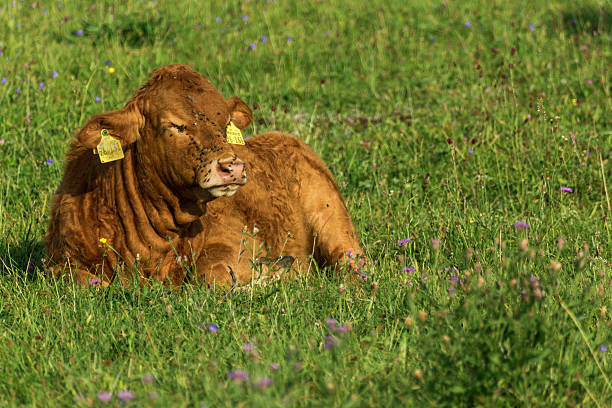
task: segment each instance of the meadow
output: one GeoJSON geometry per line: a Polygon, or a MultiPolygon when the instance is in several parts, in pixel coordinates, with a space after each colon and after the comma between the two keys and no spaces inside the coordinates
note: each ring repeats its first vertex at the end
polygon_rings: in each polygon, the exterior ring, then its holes
{"type": "Polygon", "coordinates": [[[0,4],[0,406],[139,406],[161,407],[272,406],[603,407],[612,405],[612,242],[610,193],[612,189],[612,3],[603,0],[431,1],[420,0],[246,1],[207,2],[121,1],[15,1],[0,4]],[[50,198],[61,177],[69,140],[92,114],[120,108],[157,66],[184,62],[203,74],[226,96],[238,95],[254,110],[255,122],[242,133],[250,137],[270,129],[296,134],[311,145],[330,166],[356,226],[368,261],[363,276],[349,278],[330,269],[314,271],[297,279],[228,292],[190,285],[170,290],[164,286],[88,288],[46,278],[42,272],[50,198]]]}

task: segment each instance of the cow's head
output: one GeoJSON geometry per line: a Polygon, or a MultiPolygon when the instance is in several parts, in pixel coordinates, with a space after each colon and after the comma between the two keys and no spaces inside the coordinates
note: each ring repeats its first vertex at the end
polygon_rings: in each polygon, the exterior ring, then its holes
{"type": "Polygon", "coordinates": [[[94,116],[77,136],[83,146],[94,148],[101,141],[100,129],[107,129],[111,136],[120,140],[122,147],[135,149],[140,177],[156,177],[182,198],[208,201],[216,197],[233,195],[246,181],[246,167],[234,152],[232,145],[227,142],[226,130],[230,121],[241,130],[249,125],[253,118],[252,113],[246,104],[238,97],[224,98],[203,76],[184,65],[169,65],[157,69],[150,80],[136,93],[123,109],[94,116]]]}

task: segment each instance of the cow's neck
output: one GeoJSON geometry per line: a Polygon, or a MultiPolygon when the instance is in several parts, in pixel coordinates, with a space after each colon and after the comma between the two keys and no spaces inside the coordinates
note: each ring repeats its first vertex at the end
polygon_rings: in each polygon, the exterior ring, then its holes
{"type": "Polygon", "coordinates": [[[136,149],[132,148],[126,151],[116,178],[116,192],[124,192],[125,198],[116,197],[116,203],[119,217],[126,231],[127,245],[134,256],[137,252],[143,256],[151,250],[157,257],[181,244],[180,238],[187,234],[203,213],[203,208],[196,203],[182,203],[179,199],[161,180],[156,172],[139,163],[136,156],[136,149]]]}

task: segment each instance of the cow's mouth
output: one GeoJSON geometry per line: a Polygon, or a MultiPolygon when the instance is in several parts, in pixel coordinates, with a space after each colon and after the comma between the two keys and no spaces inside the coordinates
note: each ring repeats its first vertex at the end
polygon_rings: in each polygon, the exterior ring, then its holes
{"type": "Polygon", "coordinates": [[[235,194],[238,190],[245,183],[230,183],[228,184],[220,185],[206,188],[206,191],[214,197],[230,197],[235,194]]]}

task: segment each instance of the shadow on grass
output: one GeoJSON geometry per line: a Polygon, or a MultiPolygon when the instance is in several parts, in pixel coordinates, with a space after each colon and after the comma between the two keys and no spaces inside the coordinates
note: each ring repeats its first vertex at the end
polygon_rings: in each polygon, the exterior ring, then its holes
{"type": "Polygon", "coordinates": [[[16,244],[1,240],[0,243],[0,275],[14,275],[19,274],[24,276],[29,280],[35,280],[37,277],[37,270],[42,270],[43,266],[44,250],[44,245],[42,241],[38,240],[25,240],[16,244]]]}
{"type": "Polygon", "coordinates": [[[554,26],[554,30],[564,30],[569,34],[574,34],[584,32],[591,33],[594,35],[600,35],[610,31],[612,24],[612,8],[601,4],[598,8],[596,5],[581,5],[577,3],[569,6],[561,12],[560,19],[554,26]]]}

